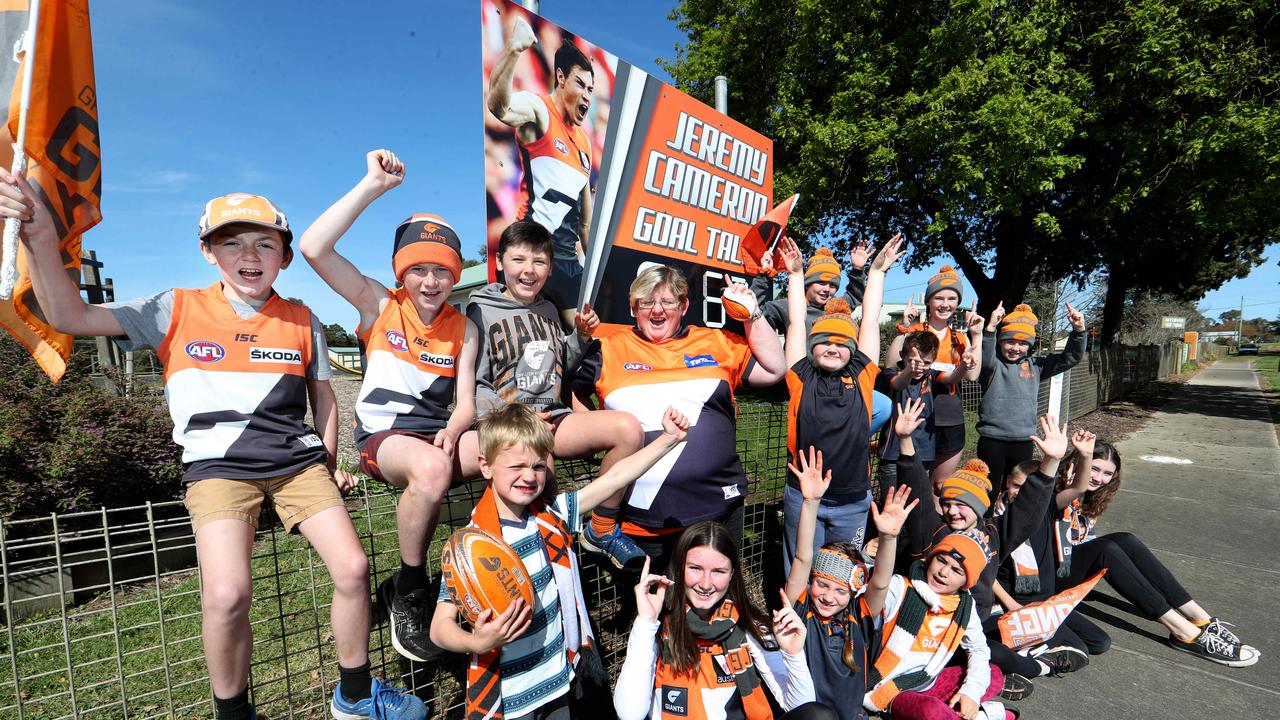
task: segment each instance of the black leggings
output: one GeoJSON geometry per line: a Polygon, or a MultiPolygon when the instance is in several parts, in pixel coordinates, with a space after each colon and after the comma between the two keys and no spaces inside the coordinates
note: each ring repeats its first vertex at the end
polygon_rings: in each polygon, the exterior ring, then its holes
{"type": "Polygon", "coordinates": [[[993,500],[999,497],[1004,485],[1006,477],[1019,463],[1032,459],[1034,445],[1029,439],[1013,441],[996,439],[980,436],[976,450],[977,456],[987,464],[990,470],[989,477],[992,487],[990,496],[993,500]]]}
{"type": "Polygon", "coordinates": [[[1103,568],[1109,570],[1105,576],[1109,585],[1150,619],[1155,620],[1171,610],[1191,601],[1191,597],[1166,568],[1134,534],[1126,532],[1119,532],[1099,537],[1076,546],[1072,550],[1070,572],[1067,577],[1058,579],[1057,586],[1060,590],[1078,585],[1103,568]]]}
{"type": "Polygon", "coordinates": [[[839,716],[835,711],[828,707],[817,702],[809,702],[795,708],[781,716],[780,720],[838,720],[839,716]]]}

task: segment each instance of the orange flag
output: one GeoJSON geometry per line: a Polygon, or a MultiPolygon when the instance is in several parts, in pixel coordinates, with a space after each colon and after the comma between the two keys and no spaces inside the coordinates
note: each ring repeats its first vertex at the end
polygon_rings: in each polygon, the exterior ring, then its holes
{"type": "MultiPolygon", "coordinates": [[[[60,237],[63,261],[69,275],[79,284],[81,235],[100,221],[101,169],[96,90],[90,32],[88,0],[43,0],[39,6],[39,21],[33,57],[22,60],[34,64],[24,147],[31,162],[26,176],[51,215],[60,237]]],[[[74,338],[51,329],[37,305],[21,252],[18,258],[19,277],[11,301],[0,301],[0,324],[26,347],[49,377],[56,382],[64,373],[74,338]]],[[[0,94],[9,91],[8,124],[0,134],[0,167],[9,168],[12,161],[12,143],[18,132],[23,66],[0,57],[0,94]]],[[[24,0],[0,0],[0,49],[8,50],[27,28],[29,4],[24,0]]]]}
{"type": "Polygon", "coordinates": [[[790,215],[799,196],[795,194],[771,210],[750,229],[743,239],[739,247],[739,255],[745,272],[752,276],[766,273],[773,278],[780,270],[780,260],[776,255],[777,244],[785,232],[790,215]],[[767,271],[762,264],[763,258],[773,254],[773,267],[767,271]]]}
{"type": "Polygon", "coordinates": [[[1065,619],[1102,578],[1106,572],[1104,568],[1084,582],[1042,601],[1028,604],[1016,611],[1003,613],[998,620],[1002,645],[1015,649],[1036,645],[1047,641],[1057,630],[1065,619]]]}

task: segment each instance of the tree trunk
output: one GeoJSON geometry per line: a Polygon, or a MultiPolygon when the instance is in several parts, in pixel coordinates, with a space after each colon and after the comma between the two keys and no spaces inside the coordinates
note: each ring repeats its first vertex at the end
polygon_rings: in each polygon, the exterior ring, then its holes
{"type": "Polygon", "coordinates": [[[1105,347],[1110,346],[1116,342],[1123,317],[1127,287],[1122,271],[1116,263],[1111,263],[1109,270],[1108,281],[1103,313],[1102,327],[1100,334],[1100,346],[1105,347]]]}

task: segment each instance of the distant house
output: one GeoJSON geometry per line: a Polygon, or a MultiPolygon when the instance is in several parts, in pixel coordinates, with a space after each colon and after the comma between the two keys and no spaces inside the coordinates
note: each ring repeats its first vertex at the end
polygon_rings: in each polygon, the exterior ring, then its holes
{"type": "Polygon", "coordinates": [[[488,270],[486,262],[462,269],[459,281],[455,285],[448,299],[449,303],[459,310],[465,310],[471,293],[487,284],[488,270]]]}

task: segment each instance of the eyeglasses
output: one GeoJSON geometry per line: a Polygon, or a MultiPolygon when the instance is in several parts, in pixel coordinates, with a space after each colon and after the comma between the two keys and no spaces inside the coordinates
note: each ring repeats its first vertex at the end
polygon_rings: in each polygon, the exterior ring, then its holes
{"type": "Polygon", "coordinates": [[[659,302],[651,299],[636,301],[637,308],[645,310],[652,310],[656,305],[660,305],[663,310],[668,311],[673,311],[679,307],[681,301],[666,299],[659,302]]]}

